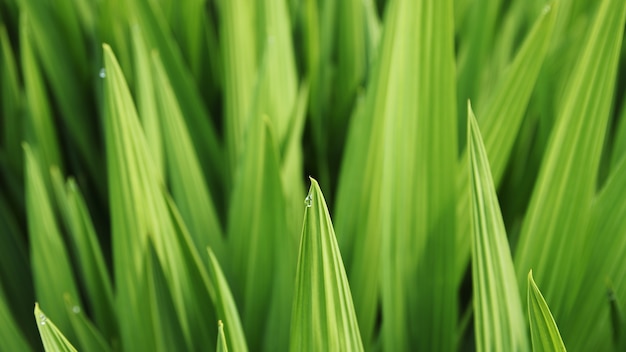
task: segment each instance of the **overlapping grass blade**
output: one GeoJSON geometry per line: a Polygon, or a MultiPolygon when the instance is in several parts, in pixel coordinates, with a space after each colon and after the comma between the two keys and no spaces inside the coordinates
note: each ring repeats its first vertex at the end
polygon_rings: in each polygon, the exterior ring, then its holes
{"type": "Polygon", "coordinates": [[[472,228],[472,260],[473,296],[475,320],[476,351],[529,351],[528,340],[525,331],[525,320],[506,232],[502,218],[486,152],[476,119],[468,102],[468,150],[470,165],[472,228]]]}
{"type": "Polygon", "coordinates": [[[48,192],[41,169],[40,161],[28,145],[24,146],[26,165],[26,201],[28,221],[28,227],[31,252],[30,254],[36,298],[40,302],[50,307],[49,312],[68,337],[73,338],[71,327],[63,302],[64,295],[68,294],[78,302],[79,296],[78,291],[67,250],[54,215],[48,192]]]}
{"type": "Polygon", "coordinates": [[[540,275],[537,280],[545,283],[545,296],[552,303],[552,309],[556,317],[564,322],[561,328],[567,342],[572,335],[569,329],[576,316],[574,304],[580,273],[586,271],[588,254],[586,226],[588,222],[590,209],[597,182],[597,173],[610,110],[626,13],[626,2],[618,1],[602,1],[595,16],[578,63],[569,82],[547,149],[522,229],[516,251],[515,260],[519,283],[523,282],[524,276],[532,266],[540,275]]]}
{"type": "Polygon", "coordinates": [[[311,187],[307,197],[299,256],[291,324],[290,351],[312,351],[329,350],[362,351],[363,347],[353,305],[349,286],[326,203],[317,181],[311,179],[311,187]]]}
{"type": "MultiPolygon", "coordinates": [[[[537,78],[549,45],[558,12],[558,8],[551,8],[539,17],[507,71],[500,81],[491,98],[483,104],[478,122],[480,126],[495,186],[499,185],[520,127],[537,78]]],[[[459,198],[457,205],[457,215],[458,223],[457,240],[456,276],[459,283],[464,273],[469,257],[471,238],[464,229],[468,228],[470,219],[467,207],[470,203],[469,180],[467,173],[459,172],[457,179],[457,187],[459,198]]],[[[467,167],[467,150],[463,155],[459,165],[463,169],[467,167]]]]}
{"type": "Polygon", "coordinates": [[[65,304],[71,325],[74,331],[82,349],[88,351],[103,352],[112,351],[105,338],[100,332],[86,316],[81,307],[73,303],[69,295],[65,295],[65,304]]]}
{"type": "Polygon", "coordinates": [[[94,320],[105,335],[109,338],[117,336],[117,323],[115,313],[115,307],[112,283],[98,238],[86,205],[75,181],[70,178],[65,184],[58,168],[52,168],[51,173],[53,186],[60,215],[62,217],[69,234],[68,238],[71,250],[76,259],[79,282],[86,293],[87,301],[93,311],[94,320]]]}
{"type": "Polygon", "coordinates": [[[37,326],[46,352],[75,352],[77,351],[70,342],[56,326],[44,313],[39,307],[39,303],[35,303],[34,313],[37,326]]]}
{"type": "Polygon", "coordinates": [[[154,51],[151,59],[155,86],[158,116],[165,154],[167,175],[173,197],[198,250],[210,246],[219,258],[225,258],[224,241],[221,228],[203,172],[178,103],[158,54],[154,51]]]}
{"type": "Polygon", "coordinates": [[[531,335],[533,351],[565,351],[566,349],[561,338],[558,328],[547,304],[543,296],[535,283],[531,270],[528,274],[528,286],[527,301],[531,335]]]}
{"type": "MultiPolygon", "coordinates": [[[[293,236],[287,234],[286,207],[282,189],[277,148],[269,121],[261,116],[255,116],[255,121],[251,121],[247,135],[247,141],[239,169],[236,175],[228,221],[228,236],[232,257],[230,264],[232,270],[231,274],[235,297],[241,310],[246,335],[251,346],[260,346],[264,344],[264,335],[272,339],[272,334],[264,334],[271,306],[269,303],[278,295],[282,299],[275,304],[284,304],[285,300],[291,301],[291,295],[286,290],[294,286],[277,285],[278,277],[287,275],[287,282],[293,283],[294,271],[285,269],[294,268],[296,245],[293,236]]],[[[288,325],[282,328],[287,329],[288,325]]]]}

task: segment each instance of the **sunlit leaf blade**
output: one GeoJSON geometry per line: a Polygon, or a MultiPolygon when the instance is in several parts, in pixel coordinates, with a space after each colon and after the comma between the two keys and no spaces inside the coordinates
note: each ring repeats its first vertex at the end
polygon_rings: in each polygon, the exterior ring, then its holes
{"type": "Polygon", "coordinates": [[[69,295],[65,295],[65,304],[66,308],[72,328],[76,335],[77,340],[82,349],[86,351],[106,352],[111,350],[102,334],[100,332],[87,317],[80,306],[73,303],[69,295]]]}
{"type": "Polygon", "coordinates": [[[63,298],[66,293],[78,301],[79,296],[67,250],[54,215],[49,196],[42,174],[39,160],[29,146],[24,146],[26,165],[26,201],[28,221],[28,227],[31,252],[31,261],[36,298],[40,303],[48,305],[50,314],[57,322],[58,326],[64,330],[68,337],[73,338],[70,325],[63,302],[63,298]]]}
{"type": "Polygon", "coordinates": [[[224,333],[224,325],[220,319],[218,322],[218,333],[216,351],[219,352],[228,352],[228,351],[225,334],[224,333]]]}
{"type": "Polygon", "coordinates": [[[43,312],[39,307],[39,303],[35,303],[34,314],[36,322],[44,348],[46,352],[75,352],[77,351],[63,334],[56,326],[43,312]]]}
{"type": "Polygon", "coordinates": [[[3,289],[0,285],[0,341],[2,341],[3,347],[10,351],[31,351],[32,347],[28,343],[20,328],[9,309],[7,299],[3,292],[3,289]]]}
{"type": "Polygon", "coordinates": [[[234,351],[240,351],[244,352],[248,350],[235,303],[221,268],[214,254],[209,247],[208,251],[209,259],[209,270],[210,279],[215,290],[213,299],[218,318],[226,323],[229,327],[226,331],[226,338],[227,344],[234,351]]]}
{"type": "Polygon", "coordinates": [[[471,205],[472,220],[472,275],[476,344],[476,351],[527,351],[529,348],[522,303],[520,296],[507,237],[486,152],[476,119],[468,102],[468,150],[470,165],[471,205]]]}
{"type": "Polygon", "coordinates": [[[247,140],[240,165],[235,178],[228,224],[228,237],[230,242],[232,257],[231,263],[233,292],[238,303],[247,338],[250,345],[258,346],[264,343],[264,335],[270,338],[271,334],[264,334],[271,301],[275,295],[281,296],[283,305],[285,300],[291,301],[291,295],[283,290],[294,286],[276,286],[278,277],[287,275],[287,282],[293,282],[294,270],[284,270],[294,266],[295,258],[296,244],[292,236],[287,234],[285,214],[286,207],[281,184],[280,171],[276,144],[268,120],[262,116],[255,116],[256,121],[251,122],[247,135],[247,140]],[[284,253],[278,249],[285,244],[284,253]],[[291,264],[284,259],[293,258],[291,264]]]}
{"type": "Polygon", "coordinates": [[[383,265],[381,277],[382,303],[384,320],[382,328],[384,348],[391,351],[411,349],[444,351],[456,349],[457,293],[453,275],[455,267],[456,191],[455,186],[458,154],[457,139],[456,92],[452,1],[398,1],[395,8],[387,9],[398,11],[397,21],[391,23],[396,26],[393,57],[396,63],[388,84],[395,86],[394,96],[388,98],[384,117],[384,134],[381,190],[382,226],[382,242],[381,251],[383,265]]]}
{"type": "Polygon", "coordinates": [[[528,274],[528,285],[527,302],[533,351],[566,351],[557,326],[545,300],[534,281],[531,270],[528,274]]]}
{"type": "Polygon", "coordinates": [[[77,272],[80,276],[80,281],[87,294],[88,301],[93,310],[94,320],[109,338],[117,335],[117,323],[115,315],[115,307],[112,284],[101,247],[85,202],[73,178],[64,183],[58,168],[52,168],[51,173],[57,204],[60,209],[60,213],[69,232],[69,242],[79,264],[77,272]]]}
{"type": "Polygon", "coordinates": [[[225,257],[222,232],[205,178],[181,111],[159,56],[154,51],[151,59],[158,111],[158,116],[162,135],[168,181],[172,191],[172,195],[199,251],[209,245],[220,258],[225,257]]]}
{"type": "Polygon", "coordinates": [[[291,325],[290,351],[362,351],[363,347],[353,305],[349,286],[326,203],[317,181],[311,178],[311,187],[307,196],[302,235],[299,255],[291,325]]]}
{"type": "MultiPolygon", "coordinates": [[[[495,186],[498,186],[503,175],[517,134],[519,130],[538,75],[548,49],[558,11],[555,6],[542,13],[525,40],[507,71],[498,84],[498,88],[494,90],[494,94],[482,106],[478,121],[484,141],[486,151],[495,186]]],[[[457,203],[457,217],[459,224],[457,234],[457,248],[456,271],[457,283],[462,279],[469,258],[471,238],[464,229],[469,228],[470,214],[468,210],[470,192],[468,192],[469,186],[469,179],[467,173],[459,172],[457,179],[457,188],[460,199],[457,203]]],[[[461,168],[467,168],[467,150],[459,163],[461,168]]]]}
{"type": "MultiPolygon", "coordinates": [[[[571,76],[556,120],[522,229],[515,255],[515,261],[519,283],[523,282],[524,275],[532,266],[539,275],[537,281],[545,283],[544,293],[547,299],[552,302],[552,310],[557,318],[567,322],[577,317],[573,303],[578,287],[580,273],[585,271],[588,249],[585,229],[588,223],[590,206],[596,189],[598,168],[609,118],[626,13],[626,2],[619,0],[611,0],[600,3],[587,36],[581,56],[571,76]]],[[[570,336],[568,323],[562,326],[566,342],[570,336]]]]}

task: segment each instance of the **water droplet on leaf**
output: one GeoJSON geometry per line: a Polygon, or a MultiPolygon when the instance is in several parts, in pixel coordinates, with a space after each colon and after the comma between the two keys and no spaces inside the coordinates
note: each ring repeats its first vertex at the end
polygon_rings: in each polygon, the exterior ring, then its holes
{"type": "Polygon", "coordinates": [[[313,198],[311,194],[309,194],[305,199],[305,204],[307,207],[311,207],[312,206],[313,198]]]}
{"type": "Polygon", "coordinates": [[[106,70],[105,68],[101,68],[99,72],[99,77],[101,78],[105,78],[106,76],[106,70]]]}

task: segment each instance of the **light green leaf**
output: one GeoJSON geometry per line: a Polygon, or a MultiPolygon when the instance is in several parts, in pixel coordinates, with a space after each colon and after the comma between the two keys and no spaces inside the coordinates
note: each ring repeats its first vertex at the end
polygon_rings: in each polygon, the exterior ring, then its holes
{"type": "Polygon", "coordinates": [[[29,146],[25,144],[24,146],[26,165],[26,204],[31,255],[30,255],[33,274],[33,278],[36,295],[36,299],[49,307],[50,314],[69,337],[74,338],[64,305],[63,297],[67,293],[74,299],[78,300],[79,296],[67,250],[54,215],[53,210],[40,166],[40,162],[29,146]]]}
{"type": "Polygon", "coordinates": [[[228,352],[228,351],[225,334],[224,333],[224,325],[220,319],[218,322],[218,331],[217,344],[216,351],[219,352],[228,352]]]}
{"type": "Polygon", "coordinates": [[[578,317],[574,303],[579,286],[580,273],[585,272],[588,262],[589,249],[587,236],[596,236],[586,232],[590,210],[597,183],[598,168],[610,113],[612,97],[616,78],[626,10],[626,2],[619,0],[611,0],[600,3],[584,44],[582,52],[568,84],[546,152],[521,232],[515,255],[518,283],[524,282],[523,277],[532,266],[539,274],[538,281],[545,283],[544,293],[547,299],[553,303],[552,309],[556,317],[564,322],[561,328],[567,342],[572,335],[569,328],[578,317]]]}
{"type": "MultiPolygon", "coordinates": [[[[511,150],[523,120],[528,103],[548,49],[558,11],[555,5],[542,13],[537,20],[503,77],[498,83],[493,95],[482,107],[478,122],[484,138],[484,143],[495,187],[499,185],[510,157],[511,150]]],[[[459,222],[457,234],[457,249],[456,270],[457,282],[461,282],[469,258],[471,238],[464,229],[469,228],[470,214],[467,207],[470,203],[469,180],[467,173],[459,172],[457,179],[457,188],[460,199],[457,203],[457,218],[459,222]]],[[[460,162],[460,168],[467,168],[468,153],[465,151],[460,162]]]]}
{"type": "Polygon", "coordinates": [[[536,285],[532,275],[532,269],[528,274],[528,287],[527,300],[533,351],[566,351],[557,326],[546,302],[544,298],[536,285]]]}
{"type": "Polygon", "coordinates": [[[311,178],[311,187],[305,201],[306,207],[299,255],[292,317],[290,351],[362,351],[363,347],[355,314],[349,286],[326,203],[317,181],[311,178]]]}
{"type": "Polygon", "coordinates": [[[468,150],[470,166],[472,229],[472,275],[476,347],[476,351],[528,351],[529,348],[522,303],[517,284],[513,262],[485,148],[475,116],[468,101],[468,150]]]}
{"type": "Polygon", "coordinates": [[[75,352],[77,351],[63,334],[49,318],[41,310],[38,303],[35,303],[34,313],[37,326],[46,352],[75,352]]]}

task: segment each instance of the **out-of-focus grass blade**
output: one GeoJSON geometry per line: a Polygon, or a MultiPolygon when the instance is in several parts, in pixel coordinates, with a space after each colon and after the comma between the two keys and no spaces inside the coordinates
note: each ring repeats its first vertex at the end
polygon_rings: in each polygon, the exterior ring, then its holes
{"type": "MultiPolygon", "coordinates": [[[[494,184],[497,188],[501,180],[518,131],[523,120],[524,114],[550,42],[558,9],[552,8],[548,11],[543,13],[537,21],[499,84],[493,96],[485,104],[479,116],[478,124],[480,125],[491,172],[493,176],[494,184]]],[[[456,241],[457,245],[456,272],[457,282],[461,282],[469,258],[471,238],[465,229],[469,228],[470,216],[467,208],[469,204],[469,179],[467,173],[459,172],[457,179],[457,189],[459,196],[457,207],[458,228],[456,241]]],[[[460,167],[465,170],[467,163],[467,151],[463,154],[460,167]]]]}
{"type": "Polygon", "coordinates": [[[291,326],[291,334],[290,351],[362,351],[363,347],[355,314],[348,282],[328,210],[318,182],[311,178],[311,187],[305,201],[306,207],[299,256],[291,326]]]}
{"type": "Polygon", "coordinates": [[[557,326],[546,302],[540,291],[534,281],[531,270],[528,274],[528,286],[527,301],[531,335],[533,351],[566,351],[557,326]]]}
{"type": "Polygon", "coordinates": [[[502,218],[486,152],[476,119],[468,102],[468,150],[470,165],[471,200],[473,248],[472,260],[473,296],[475,320],[476,351],[527,351],[529,348],[522,303],[519,293],[511,254],[504,225],[502,218]]]}
{"type": "Polygon", "coordinates": [[[618,126],[615,133],[614,142],[612,152],[611,165],[614,169],[626,154],[626,92],[621,100],[622,102],[621,112],[618,118],[618,126]]]}
{"type": "Polygon", "coordinates": [[[28,145],[24,145],[26,169],[26,197],[28,224],[34,285],[37,300],[47,305],[52,316],[69,337],[73,337],[63,302],[63,298],[66,293],[78,301],[79,296],[66,248],[55,218],[40,166],[40,162],[28,145]]]}
{"type": "Polygon", "coordinates": [[[255,40],[253,21],[254,15],[254,6],[250,6],[243,0],[231,0],[227,1],[219,1],[220,19],[220,39],[222,47],[224,82],[224,118],[226,141],[228,152],[231,173],[235,170],[243,148],[243,140],[253,96],[253,90],[257,69],[258,55],[255,40]]]}
{"type": "Polygon", "coordinates": [[[70,322],[79,342],[81,349],[88,351],[104,352],[111,351],[111,349],[102,335],[92,323],[85,315],[80,306],[73,303],[69,295],[65,295],[65,303],[70,322]]]}
{"type": "Polygon", "coordinates": [[[169,283],[165,276],[164,270],[157,255],[155,248],[150,239],[149,239],[146,253],[144,270],[146,282],[145,291],[141,298],[147,300],[147,304],[148,312],[142,312],[144,317],[143,324],[147,325],[151,325],[151,333],[154,340],[155,351],[190,350],[190,347],[184,337],[183,327],[179,321],[169,283]]]}
{"type": "MultiPolygon", "coordinates": [[[[22,97],[22,92],[19,81],[19,72],[17,68],[16,61],[7,32],[5,25],[0,23],[0,98],[2,108],[0,112],[4,118],[2,125],[2,154],[4,154],[11,172],[19,173],[22,169],[23,162],[21,157],[22,155],[21,143],[23,138],[22,97]]],[[[22,178],[21,173],[17,177],[22,178]]],[[[26,45],[21,41],[22,45],[26,45]]]]}
{"type": "Polygon", "coordinates": [[[2,347],[10,351],[32,351],[32,347],[30,346],[22,332],[22,330],[14,319],[7,302],[6,297],[3,292],[2,284],[0,287],[0,339],[2,342],[2,347]]]}
{"type": "Polygon", "coordinates": [[[76,257],[80,281],[85,290],[87,299],[93,311],[94,319],[100,328],[109,338],[117,335],[117,325],[112,284],[101,247],[85,202],[75,181],[71,179],[64,183],[59,169],[52,167],[51,174],[57,202],[60,209],[60,214],[63,218],[67,227],[72,250],[76,257]]]}
{"type": "Polygon", "coordinates": [[[280,287],[275,284],[279,275],[291,275],[289,282],[293,282],[293,270],[284,271],[295,262],[285,262],[283,258],[290,258],[289,251],[295,252],[295,247],[285,246],[286,254],[279,250],[279,246],[292,242],[292,236],[287,234],[285,215],[286,207],[281,184],[277,147],[268,120],[262,121],[262,116],[255,116],[248,130],[243,158],[235,178],[228,224],[228,238],[230,242],[233,292],[240,308],[247,339],[250,345],[261,346],[264,342],[264,337],[272,334],[265,334],[270,307],[268,303],[277,295],[281,295],[283,305],[285,299],[290,300],[290,294],[284,290],[294,286],[280,287]]]}
{"type": "Polygon", "coordinates": [[[60,147],[57,134],[56,125],[53,120],[50,104],[46,92],[45,83],[37,62],[33,46],[32,33],[30,25],[30,20],[24,13],[20,18],[20,37],[25,96],[28,102],[28,120],[26,133],[27,141],[37,148],[41,154],[43,165],[47,168],[53,165],[63,166],[59,149],[60,147]]]}
{"type": "Polygon", "coordinates": [[[223,236],[209,190],[206,184],[200,164],[177,100],[158,54],[154,51],[151,58],[155,86],[158,116],[160,121],[166,160],[167,177],[172,190],[172,195],[199,251],[209,245],[220,259],[225,257],[223,236]]]}
{"type": "Polygon", "coordinates": [[[585,229],[589,218],[589,212],[597,182],[597,175],[612,99],[626,13],[626,2],[619,0],[601,2],[592,24],[579,61],[570,79],[546,152],[519,239],[515,257],[519,283],[523,282],[524,275],[532,267],[540,273],[539,282],[545,282],[545,296],[551,302],[554,315],[564,322],[561,328],[567,341],[572,336],[569,332],[570,323],[577,318],[573,304],[579,281],[578,277],[588,264],[585,259],[588,249],[585,229]]]}
{"type": "Polygon", "coordinates": [[[220,319],[218,322],[218,333],[216,351],[219,352],[228,352],[228,351],[225,334],[224,333],[224,325],[220,319]]]}
{"type": "Polygon", "coordinates": [[[39,303],[35,303],[34,314],[37,325],[45,351],[48,352],[75,352],[77,351],[64,335],[48,317],[44,313],[39,307],[39,303]]]}
{"type": "Polygon", "coordinates": [[[153,71],[151,62],[150,53],[144,40],[141,28],[138,25],[131,28],[134,69],[136,84],[136,99],[137,109],[151,154],[153,157],[155,167],[161,176],[165,179],[164,168],[164,155],[160,124],[155,91],[156,87],[153,77],[153,71]]]}

